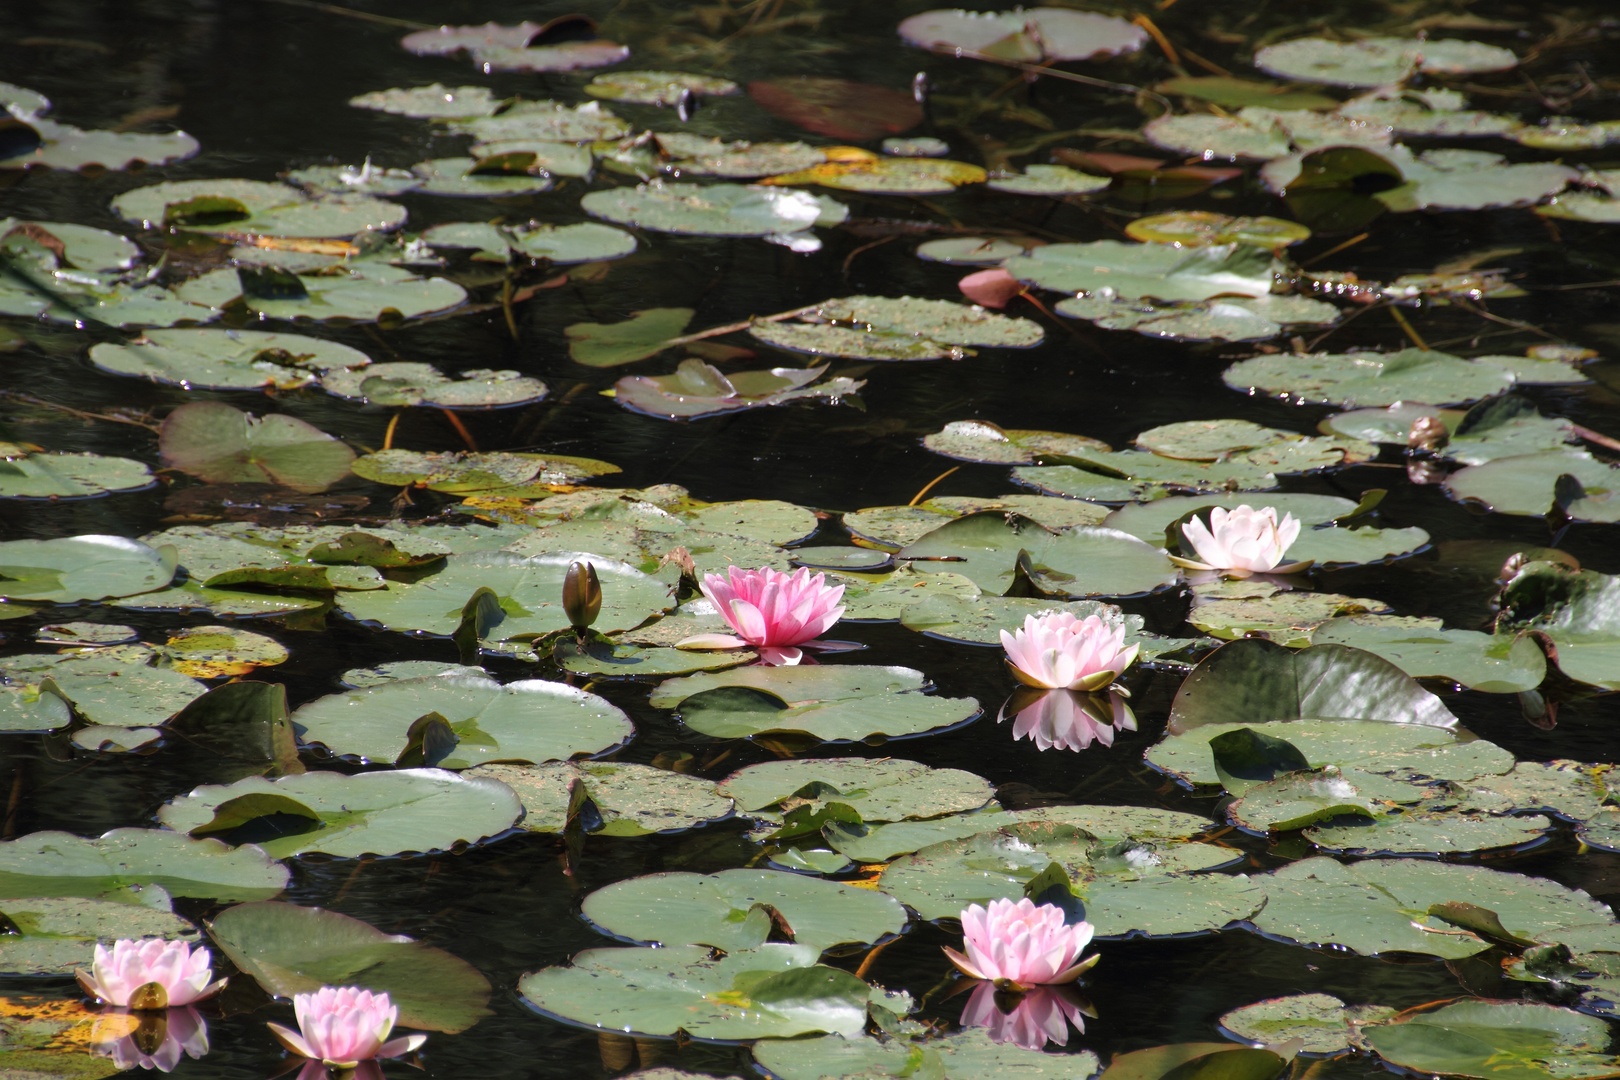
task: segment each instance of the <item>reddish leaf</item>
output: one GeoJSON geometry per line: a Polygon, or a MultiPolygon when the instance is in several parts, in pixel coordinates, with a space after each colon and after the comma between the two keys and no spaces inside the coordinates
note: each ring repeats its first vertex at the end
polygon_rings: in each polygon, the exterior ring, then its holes
{"type": "Polygon", "coordinates": [[[919,123],[923,117],[922,109],[909,92],[829,78],[801,76],[777,81],[756,81],[749,85],[749,93],[761,106],[774,115],[814,132],[836,138],[862,141],[900,133],[919,123]]]}

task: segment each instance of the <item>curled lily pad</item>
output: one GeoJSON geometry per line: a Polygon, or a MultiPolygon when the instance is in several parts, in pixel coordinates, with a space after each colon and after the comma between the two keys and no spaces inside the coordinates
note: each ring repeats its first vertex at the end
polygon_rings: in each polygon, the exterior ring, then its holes
{"type": "Polygon", "coordinates": [[[1078,60],[1104,57],[1137,50],[1149,38],[1140,26],[1119,18],[1068,9],[1045,7],[1007,12],[972,12],[961,10],[933,10],[905,19],[899,26],[900,35],[913,44],[929,49],[973,51],[999,58],[1039,63],[1052,60],[1078,60]]]}
{"type": "Polygon", "coordinates": [[[1558,669],[1572,679],[1613,690],[1620,689],[1620,584],[1620,578],[1592,571],[1576,570],[1549,562],[1530,562],[1505,585],[1500,600],[1499,630],[1533,629],[1545,634],[1555,646],[1558,669]]]}
{"type": "Polygon", "coordinates": [[[247,330],[197,329],[153,329],[127,344],[103,343],[91,346],[90,360],[102,370],[190,388],[249,389],[264,387],[291,389],[306,385],[328,370],[362,368],[371,362],[366,354],[349,346],[303,335],[247,330]]]}
{"type": "Polygon", "coordinates": [[[526,812],[518,827],[535,832],[561,833],[576,819],[586,833],[607,836],[637,836],[688,829],[730,816],[735,803],[717,790],[714,782],[644,765],[614,762],[580,761],[537,765],[494,764],[477,766],[463,775],[499,779],[519,795],[526,812]],[[573,803],[575,790],[582,790],[589,809],[580,816],[573,803]]]}
{"type": "Polygon", "coordinates": [[[1063,292],[1099,293],[1106,298],[1121,297],[1131,299],[1150,297],[1162,300],[1203,300],[1222,295],[1261,297],[1269,295],[1278,265],[1269,253],[1247,244],[1217,244],[1188,250],[1174,244],[1097,241],[1083,244],[1052,244],[1037,248],[1026,255],[1012,257],[1003,264],[1010,275],[1032,285],[1063,292]]]}
{"type": "Polygon", "coordinates": [[[1444,677],[1481,692],[1518,693],[1539,687],[1547,671],[1542,651],[1530,639],[1514,635],[1497,636],[1471,630],[1443,629],[1436,620],[1370,615],[1331,619],[1316,628],[1311,634],[1312,643],[1340,643],[1379,654],[1415,677],[1444,677]]]}
{"type": "Polygon", "coordinates": [[[463,777],[443,770],[418,768],[363,773],[352,776],[334,772],[309,772],[273,780],[252,776],[228,785],[204,785],[163,805],[157,816],[169,828],[194,837],[216,836],[227,841],[261,837],[261,848],[277,859],[316,852],[342,857],[437,851],[499,835],[517,821],[523,809],[515,793],[495,780],[463,777]]]}
{"type": "Polygon", "coordinates": [[[258,181],[223,179],[217,180],[168,181],[127,191],[113,200],[113,208],[121,217],[153,227],[173,227],[189,231],[234,235],[323,238],[352,237],[362,232],[392,230],[405,222],[406,212],[395,204],[363,196],[312,197],[288,185],[258,181]]]}
{"type": "Polygon", "coordinates": [[[436,83],[431,85],[371,92],[350,99],[351,106],[428,119],[455,119],[493,115],[502,104],[487,87],[477,86],[449,87],[436,83]]]}
{"type": "Polygon", "coordinates": [[[305,493],[321,492],[348,474],[355,453],[344,443],[297,418],[279,413],[256,418],[221,402],[202,402],[185,404],[166,417],[159,438],[160,454],[167,465],[209,482],[271,482],[305,493]]]}
{"type": "Polygon", "coordinates": [[[625,714],[598,696],[558,683],[530,679],[503,685],[478,676],[445,675],[399,680],[319,698],[300,707],[292,716],[305,741],[322,743],[334,753],[368,762],[395,762],[410,749],[413,724],[424,715],[437,713],[449,731],[435,764],[458,770],[487,762],[511,761],[538,763],[600,753],[625,742],[634,731],[625,714]]]}
{"type": "Polygon", "coordinates": [[[66,499],[96,497],[115,491],[131,491],[151,487],[156,481],[147,465],[127,458],[109,457],[91,453],[60,453],[41,452],[0,457],[0,498],[23,499],[66,499]]]}
{"type": "Polygon", "coordinates": [[[1443,487],[1455,498],[1479,503],[1499,513],[1533,516],[1545,516],[1556,506],[1571,519],[1606,522],[1620,521],[1620,470],[1581,451],[1570,449],[1503,457],[1463,469],[1447,477],[1443,487]]]}
{"type": "Polygon", "coordinates": [[[289,871],[251,843],[233,848],[215,839],[196,840],[168,830],[118,828],[93,839],[56,831],[35,832],[0,844],[0,898],[51,896],[98,897],[137,885],[156,885],[173,896],[206,898],[227,902],[269,899],[282,891],[289,879],[289,871]]]}
{"type": "Polygon", "coordinates": [[[222,307],[240,299],[249,309],[269,318],[326,320],[339,319],[367,322],[388,318],[410,318],[455,307],[467,298],[464,288],[444,278],[420,278],[404,268],[383,264],[350,265],[337,273],[303,275],[283,274],[266,287],[250,276],[244,281],[242,269],[217,269],[179,285],[175,294],[183,301],[222,307]]]}
{"type": "Polygon", "coordinates": [[[591,1028],[666,1037],[680,1030],[697,1039],[752,1039],[764,1036],[787,1037],[824,1031],[857,1036],[865,1023],[869,987],[846,971],[815,964],[819,951],[809,945],[767,944],[715,958],[711,949],[684,944],[660,949],[638,948],[590,949],[576,955],[568,967],[552,967],[524,975],[517,986],[527,1003],[547,1015],[591,1028]]]}
{"type": "Polygon", "coordinates": [[[619,71],[595,76],[583,89],[591,96],[619,102],[671,106],[678,104],[684,94],[703,96],[724,96],[737,93],[740,88],[736,83],[721,78],[666,71],[619,71]]]}
{"type": "Polygon", "coordinates": [[[176,565],[163,553],[140,542],[121,537],[94,534],[46,540],[17,540],[0,543],[0,597],[57,603],[131,596],[162,588],[172,580],[176,565]]]}
{"type": "Polygon", "coordinates": [[[734,869],[708,875],[680,872],[653,874],[624,880],[598,890],[585,898],[580,913],[600,930],[624,940],[665,945],[704,944],[730,952],[762,946],[774,930],[790,934],[793,942],[821,950],[843,943],[871,942],[900,932],[908,920],[903,907],[890,896],[817,878],[771,870],[734,869]]]}
{"type": "Polygon", "coordinates": [[[800,232],[818,224],[829,225],[841,222],[848,212],[842,204],[798,190],[726,184],[704,186],[656,181],[633,188],[618,188],[588,193],[581,201],[582,208],[593,215],[613,222],[665,232],[718,236],[765,236],[800,232]]]}
{"type": "Polygon", "coordinates": [[[1281,353],[1259,356],[1233,364],[1222,376],[1228,385],[1243,390],[1260,390],[1300,401],[1358,405],[1364,407],[1389,405],[1399,401],[1470,402],[1499,393],[1511,386],[1514,376],[1500,367],[1429,350],[1405,349],[1391,353],[1308,354],[1300,355],[1281,353]]]}
{"type": "Polygon", "coordinates": [[[1322,38],[1303,38],[1259,49],[1254,57],[1256,67],[1284,78],[1352,87],[1372,87],[1401,82],[1413,74],[1459,74],[1506,70],[1517,66],[1518,58],[1511,50],[1466,40],[1372,37],[1343,43],[1322,38]]]}
{"type": "Polygon", "coordinates": [[[830,161],[799,171],[768,177],[760,182],[767,185],[816,184],[837,189],[869,193],[918,195],[945,193],[967,184],[982,183],[988,178],[983,167],[939,158],[875,158],[869,159],[830,161]]]}
{"type": "Polygon", "coordinates": [[[866,382],[839,376],[811,386],[827,370],[825,366],[802,369],[780,367],[767,370],[724,373],[712,365],[693,357],[680,362],[675,373],[664,376],[625,376],[614,385],[614,398],[624,407],[643,414],[671,419],[688,419],[803,400],[823,399],[837,405],[844,396],[853,396],[866,382]]]}
{"type": "Polygon", "coordinates": [[[827,301],[797,316],[797,321],[755,322],[748,331],[754,337],[776,347],[803,352],[856,359],[915,360],[948,357],[956,360],[972,353],[967,346],[1025,348],[1039,344],[1045,333],[1032,321],[990,313],[980,307],[906,297],[896,298],[854,296],[827,301]]]}
{"type": "Polygon", "coordinates": [[[662,683],[653,691],[650,702],[654,707],[675,709],[688,728],[719,738],[737,738],[780,733],[802,733],[823,741],[854,741],[911,735],[960,723],[979,715],[979,703],[971,698],[941,698],[926,695],[931,686],[921,673],[909,668],[856,665],[829,666],[750,667],[692,675],[662,683]]]}

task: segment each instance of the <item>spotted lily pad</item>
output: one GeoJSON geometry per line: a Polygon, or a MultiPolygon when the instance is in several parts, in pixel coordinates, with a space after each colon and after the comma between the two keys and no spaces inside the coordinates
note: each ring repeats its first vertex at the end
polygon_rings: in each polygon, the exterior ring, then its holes
{"type": "Polygon", "coordinates": [[[470,777],[488,777],[503,782],[519,795],[526,812],[518,826],[526,831],[560,833],[570,825],[572,792],[581,787],[590,808],[579,821],[584,832],[606,836],[638,836],[689,829],[730,816],[734,801],[717,791],[715,782],[645,765],[615,762],[581,761],[537,765],[494,764],[477,766],[463,774],[470,777]]]}
{"type": "Polygon", "coordinates": [[[995,788],[980,776],[958,769],[943,769],[900,759],[828,758],[764,762],[736,771],[719,783],[718,792],[735,800],[741,811],[771,821],[781,821],[782,815],[805,808],[814,816],[834,801],[848,807],[865,822],[888,822],[980,810],[992,800],[995,788]]]}
{"type": "Polygon", "coordinates": [[[907,297],[854,296],[827,301],[798,316],[796,321],[756,322],[749,328],[750,335],[775,347],[819,355],[881,360],[959,359],[972,353],[968,346],[1019,348],[1033,347],[1045,337],[1042,329],[1032,321],[989,313],[981,307],[907,297]]]}
{"type": "Polygon", "coordinates": [[[1503,817],[1454,810],[1418,807],[1365,819],[1354,818],[1331,824],[1319,824],[1305,830],[1305,837],[1324,851],[1363,855],[1384,855],[1397,854],[1454,856],[1527,845],[1543,840],[1552,827],[1549,819],[1541,815],[1503,817]]]}
{"type": "Polygon", "coordinates": [[[1507,70],[1516,66],[1519,58],[1510,50],[1477,42],[1454,39],[1425,40],[1416,38],[1372,37],[1342,43],[1322,38],[1301,38],[1257,50],[1254,60],[1256,67],[1284,78],[1352,87],[1374,87],[1400,82],[1419,72],[1444,75],[1507,70]]]}
{"type": "Polygon", "coordinates": [[[310,275],[287,275],[292,281],[278,280],[279,284],[267,291],[245,283],[240,269],[217,269],[179,285],[175,293],[181,300],[220,307],[239,299],[251,310],[269,318],[326,320],[341,319],[361,322],[410,318],[455,307],[467,298],[463,287],[443,278],[423,278],[402,267],[373,263],[349,266],[339,272],[310,275]]]}
{"type": "Polygon", "coordinates": [[[1381,409],[1358,409],[1331,416],[1322,422],[1323,430],[1377,442],[1407,445],[1414,422],[1431,419],[1444,423],[1448,435],[1444,443],[1435,450],[1438,455],[1471,466],[1500,458],[1560,450],[1574,438],[1569,420],[1541,416],[1529,401],[1512,394],[1481,402],[1468,411],[1442,409],[1432,406],[1403,402],[1381,409]]]}
{"type": "Polygon", "coordinates": [[[1137,50],[1148,38],[1143,28],[1120,18],[1062,8],[1045,7],[1004,12],[971,12],[963,10],[935,10],[910,17],[901,23],[898,30],[904,39],[925,49],[973,51],[997,58],[1038,63],[1054,60],[1079,60],[1105,57],[1137,50]]]}
{"type": "Polygon", "coordinates": [[[509,370],[474,369],[458,372],[459,378],[449,377],[431,365],[414,362],[386,362],[359,369],[336,370],[325,373],[320,380],[321,387],[334,395],[380,405],[421,405],[451,409],[503,408],[542,400],[548,392],[546,384],[540,380],[509,370]]]}
{"type": "Polygon", "coordinates": [[[38,682],[13,677],[14,685],[0,685],[0,731],[46,731],[67,727],[72,721],[72,711],[66,699],[59,694],[40,687],[38,682]]]}
{"type": "Polygon", "coordinates": [[[1408,1010],[1382,1023],[1368,1025],[1361,1030],[1362,1040],[1388,1062],[1415,1072],[1508,1080],[1526,1080],[1547,1075],[1552,1061],[1558,1076],[1575,1080],[1615,1076],[1620,1068],[1608,1051],[1610,1032],[1606,1020],[1569,1009],[1536,1002],[1464,1000],[1408,1010]]]}
{"type": "Polygon", "coordinates": [[[1055,311],[1066,316],[1088,320],[1105,329],[1131,330],[1144,335],[1175,340],[1203,341],[1212,340],[1239,341],[1263,340],[1282,334],[1286,325],[1324,325],[1337,321],[1341,313],[1333,304],[1298,296],[1269,296],[1250,298],[1224,298],[1193,302],[1168,303],[1088,296],[1067,299],[1053,306],[1055,311]]]}
{"type": "Polygon", "coordinates": [[[90,347],[90,360],[102,370],[190,388],[251,389],[266,387],[292,390],[309,383],[328,370],[362,368],[371,362],[367,355],[349,346],[303,335],[249,330],[198,329],[153,329],[127,344],[101,343],[90,347]]]}
{"type": "Polygon", "coordinates": [[[1389,405],[1399,401],[1470,402],[1502,392],[1512,384],[1513,376],[1502,368],[1436,351],[1410,348],[1391,353],[1305,354],[1275,353],[1240,361],[1227,369],[1223,376],[1228,385],[1241,390],[1258,390],[1299,401],[1368,407],[1389,405]]]}
{"type": "Polygon", "coordinates": [[[660,166],[674,176],[709,176],[744,179],[775,175],[811,167],[828,160],[824,150],[799,142],[784,143],[772,142],[727,141],[683,132],[658,132],[654,136],[665,158],[660,166]]]}
{"type": "Polygon", "coordinates": [[[1246,244],[1217,244],[1187,250],[1175,244],[1099,241],[1076,244],[1050,244],[1011,258],[1003,264],[1010,275],[1026,283],[1061,292],[1097,293],[1107,298],[1178,300],[1203,300],[1224,295],[1262,297],[1270,294],[1275,273],[1281,267],[1268,252],[1246,244]]]}
{"type": "Polygon", "coordinates": [[[581,201],[582,208],[593,215],[618,223],[664,232],[718,236],[764,236],[800,232],[813,226],[838,224],[847,214],[847,208],[833,200],[792,189],[722,184],[705,186],[657,181],[634,188],[617,188],[588,193],[581,201]]]}
{"type": "Polygon", "coordinates": [[[683,94],[702,96],[724,96],[734,94],[740,89],[736,83],[721,78],[666,71],[619,71],[595,76],[583,89],[591,96],[626,103],[672,106],[679,102],[683,94]]]}
{"type": "Polygon", "coordinates": [[[0,672],[26,683],[50,679],[41,685],[71,702],[76,712],[89,722],[100,726],[133,728],[160,725],[207,692],[206,685],[175,669],[151,666],[157,655],[146,646],[123,646],[93,652],[14,656],[0,660],[0,672]]]}
{"type": "Polygon", "coordinates": [[[128,538],[92,534],[48,540],[17,540],[0,543],[0,598],[62,603],[130,596],[163,588],[173,577],[175,564],[160,551],[128,538]]]}
{"type": "Polygon", "coordinates": [[[505,262],[513,252],[531,258],[548,260],[559,265],[609,260],[624,257],[636,249],[636,238],[621,230],[591,222],[562,226],[534,223],[516,227],[500,227],[479,223],[452,223],[433,227],[423,234],[423,240],[435,247],[475,248],[505,262]]]}
{"type": "Polygon", "coordinates": [[[406,211],[395,204],[364,196],[335,196],[316,199],[290,186],[262,181],[221,179],[215,180],[169,181],[128,191],[113,200],[112,209],[124,218],[151,227],[172,227],[190,231],[231,235],[324,238],[352,237],[366,231],[388,231],[405,223],[406,211]]]}
{"type": "Polygon", "coordinates": [[[989,188],[1014,194],[1058,197],[1091,193],[1105,189],[1112,183],[1111,178],[1081,172],[1061,165],[1029,164],[1022,175],[1013,175],[990,178],[986,184],[989,188]]]}
{"type": "Polygon", "coordinates": [[[1384,1019],[1395,1014],[1395,1010],[1382,1006],[1347,1007],[1340,999],[1325,993],[1307,993],[1265,1000],[1228,1012],[1220,1018],[1220,1026],[1229,1034],[1252,1043],[1276,1044],[1297,1038],[1302,1040],[1301,1053],[1334,1054],[1350,1049],[1358,1039],[1352,1024],[1384,1019]]]}
{"type": "Polygon", "coordinates": [[[138,886],[157,885],[172,896],[205,898],[225,902],[269,899],[282,891],[289,879],[289,871],[253,844],[233,848],[213,839],[196,840],[168,830],[121,828],[90,839],[58,831],[35,832],[0,844],[0,898],[39,897],[97,897],[138,886]]]}
{"type": "Polygon", "coordinates": [[[177,832],[195,837],[214,836],[230,841],[238,837],[264,837],[259,845],[274,858],[317,852],[340,857],[438,851],[500,835],[523,814],[517,795],[495,780],[465,777],[438,769],[400,769],[349,775],[318,770],[273,780],[252,776],[232,784],[202,786],[165,804],[158,812],[159,821],[177,832]]]}

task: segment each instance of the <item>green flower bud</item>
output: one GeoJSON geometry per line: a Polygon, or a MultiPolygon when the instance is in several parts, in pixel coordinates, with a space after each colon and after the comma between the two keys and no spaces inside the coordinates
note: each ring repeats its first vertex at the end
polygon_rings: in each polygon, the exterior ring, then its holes
{"type": "Polygon", "coordinates": [[[583,631],[595,621],[599,614],[602,602],[601,586],[593,566],[588,562],[575,561],[569,565],[563,585],[562,603],[571,625],[576,631],[583,631]]]}

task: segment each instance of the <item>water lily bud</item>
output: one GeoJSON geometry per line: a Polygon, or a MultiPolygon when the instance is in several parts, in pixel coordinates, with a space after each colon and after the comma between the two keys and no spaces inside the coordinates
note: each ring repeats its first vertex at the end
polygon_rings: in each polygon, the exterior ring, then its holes
{"type": "Polygon", "coordinates": [[[1444,422],[1437,417],[1423,416],[1413,421],[1408,438],[1408,447],[1415,450],[1436,451],[1448,441],[1449,436],[1444,422]]]}
{"type": "Polygon", "coordinates": [[[1407,465],[1407,474],[1410,481],[1418,485],[1430,485],[1439,483],[1445,479],[1447,471],[1443,465],[1436,461],[1428,459],[1408,460],[1407,465]]]}
{"type": "Polygon", "coordinates": [[[582,631],[594,623],[599,614],[602,602],[602,594],[599,581],[593,566],[588,562],[575,561],[569,564],[563,586],[563,607],[572,627],[577,631],[582,631]]]}
{"type": "Polygon", "coordinates": [[[1523,552],[1517,552],[1507,558],[1497,576],[1497,583],[1506,584],[1516,577],[1525,565],[1530,561],[1523,552]]]}

